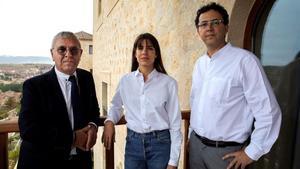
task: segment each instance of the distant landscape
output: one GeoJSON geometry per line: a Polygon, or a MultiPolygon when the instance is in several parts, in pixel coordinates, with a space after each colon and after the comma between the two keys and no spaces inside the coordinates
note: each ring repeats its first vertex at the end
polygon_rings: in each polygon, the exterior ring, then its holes
{"type": "Polygon", "coordinates": [[[53,64],[53,62],[51,57],[39,56],[12,56],[0,55],[0,64],[53,64]]]}
{"type": "MultiPolygon", "coordinates": [[[[50,58],[40,57],[14,57],[0,56],[0,122],[6,120],[17,118],[20,110],[20,100],[22,96],[22,88],[23,82],[27,79],[37,75],[41,74],[50,70],[53,66],[51,62],[50,58]]],[[[19,152],[19,148],[20,138],[19,133],[10,133],[8,137],[8,147],[9,165],[9,169],[14,169],[14,167],[18,158],[19,152]]]]}
{"type": "Polygon", "coordinates": [[[20,100],[22,89],[23,82],[27,79],[32,77],[43,73],[50,70],[53,66],[50,64],[35,64],[29,63],[31,64],[0,64],[0,122],[1,120],[2,119],[13,118],[17,116],[20,100]]]}

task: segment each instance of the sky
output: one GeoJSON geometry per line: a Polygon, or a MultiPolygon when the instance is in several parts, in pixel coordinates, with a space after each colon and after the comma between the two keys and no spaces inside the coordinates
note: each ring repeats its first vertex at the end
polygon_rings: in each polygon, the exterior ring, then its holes
{"type": "Polygon", "coordinates": [[[0,0],[0,55],[15,56],[41,56],[50,57],[50,53],[51,41],[56,34],[61,31],[70,31],[74,32],[84,31],[92,34],[93,24],[92,26],[93,18],[93,0],[0,0]]]}

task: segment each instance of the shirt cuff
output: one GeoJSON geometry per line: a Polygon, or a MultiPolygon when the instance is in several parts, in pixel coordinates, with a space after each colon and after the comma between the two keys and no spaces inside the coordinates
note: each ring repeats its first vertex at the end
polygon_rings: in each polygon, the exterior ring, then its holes
{"type": "Polygon", "coordinates": [[[249,157],[253,160],[256,161],[263,155],[263,151],[259,150],[259,147],[252,143],[251,143],[245,148],[245,152],[248,156],[249,157]]]}
{"type": "Polygon", "coordinates": [[[87,124],[95,126],[97,129],[98,127],[94,122],[90,122],[87,124]]]}
{"type": "Polygon", "coordinates": [[[178,166],[180,156],[182,140],[182,134],[180,130],[180,129],[178,130],[170,130],[171,143],[170,152],[170,158],[168,164],[172,166],[178,166]]]}
{"type": "Polygon", "coordinates": [[[168,163],[168,165],[169,165],[177,167],[178,163],[176,160],[174,160],[170,159],[168,163]]]}
{"type": "Polygon", "coordinates": [[[90,122],[87,124],[91,127],[94,126],[96,130],[97,131],[98,131],[98,127],[94,122],[90,122]]]}
{"type": "Polygon", "coordinates": [[[107,121],[111,121],[114,125],[115,123],[112,119],[108,119],[108,118],[104,121],[104,125],[107,121]]]}
{"type": "Polygon", "coordinates": [[[190,139],[191,134],[193,130],[193,129],[189,127],[188,134],[188,139],[190,139]]]}

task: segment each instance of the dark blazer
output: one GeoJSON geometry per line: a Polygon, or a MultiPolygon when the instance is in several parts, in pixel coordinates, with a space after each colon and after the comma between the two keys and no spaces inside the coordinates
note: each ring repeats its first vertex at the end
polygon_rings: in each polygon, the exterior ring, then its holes
{"type": "MultiPolygon", "coordinates": [[[[22,140],[20,151],[18,166],[18,169],[33,169],[56,168],[60,168],[63,162],[68,160],[73,140],[73,133],[69,119],[65,101],[55,72],[54,67],[50,71],[41,75],[26,80],[23,85],[23,94],[21,102],[21,108],[19,118],[19,123],[20,133],[22,140]]],[[[76,70],[80,94],[80,104],[83,110],[81,116],[81,120],[80,124],[81,128],[85,127],[89,122],[93,122],[98,125],[100,121],[99,116],[99,109],[95,91],[94,81],[91,73],[81,69],[76,70]]],[[[91,153],[89,152],[79,152],[90,157],[91,153]]]]}

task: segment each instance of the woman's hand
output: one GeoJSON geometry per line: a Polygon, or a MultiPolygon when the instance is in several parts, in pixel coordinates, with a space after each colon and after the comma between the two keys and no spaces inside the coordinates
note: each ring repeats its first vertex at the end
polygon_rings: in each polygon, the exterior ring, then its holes
{"type": "Polygon", "coordinates": [[[105,146],[107,150],[110,150],[111,146],[114,142],[115,136],[115,128],[113,122],[109,121],[107,121],[104,126],[104,130],[102,136],[102,143],[104,144],[104,148],[105,146]]]}

